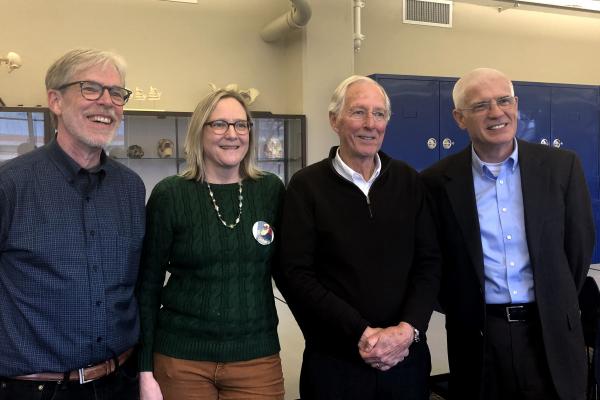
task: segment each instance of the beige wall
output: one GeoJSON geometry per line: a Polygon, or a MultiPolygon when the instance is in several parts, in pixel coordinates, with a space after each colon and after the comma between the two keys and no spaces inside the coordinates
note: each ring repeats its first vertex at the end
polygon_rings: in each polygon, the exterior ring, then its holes
{"type": "Polygon", "coordinates": [[[453,25],[452,29],[406,24],[402,23],[402,1],[366,0],[367,5],[363,12],[364,18],[363,24],[367,39],[356,60],[356,71],[363,74],[380,73],[444,76],[459,76],[476,67],[487,66],[503,70],[515,80],[591,84],[600,84],[600,14],[521,5],[517,9],[507,2],[488,2],[488,6],[462,2],[454,2],[453,25]],[[500,13],[498,7],[504,8],[500,13]]]}
{"type": "MultiPolygon", "coordinates": [[[[8,76],[0,71],[0,95],[8,105],[28,105],[45,104],[43,81],[45,70],[54,59],[70,48],[82,46],[115,50],[126,58],[129,66],[127,82],[128,87],[138,86],[146,90],[152,85],[163,91],[163,97],[155,108],[177,111],[191,111],[200,97],[207,93],[209,81],[220,87],[235,81],[241,88],[256,87],[262,92],[253,108],[287,113],[289,95],[282,87],[287,86],[286,49],[282,44],[270,45],[263,42],[259,35],[260,28],[289,8],[285,1],[265,0],[203,0],[196,4],[177,3],[153,0],[35,0],[19,1],[0,0],[2,19],[0,26],[0,55],[10,50],[18,52],[22,56],[24,67],[8,76]]],[[[143,102],[132,106],[150,106],[143,102]]]]}
{"type": "Polygon", "coordinates": [[[259,37],[260,28],[290,8],[287,0],[199,0],[198,5],[154,0],[0,0],[2,20],[0,27],[0,55],[13,50],[22,55],[24,66],[10,75],[0,68],[0,95],[8,105],[45,105],[43,83],[44,71],[58,55],[73,47],[84,46],[112,49],[124,55],[129,64],[128,86],[148,89],[151,84],[163,90],[163,99],[156,104],[132,102],[131,108],[155,108],[177,111],[191,111],[199,98],[207,92],[209,81],[221,86],[234,81],[244,88],[256,86],[262,93],[252,108],[280,113],[305,113],[308,121],[308,162],[312,163],[322,158],[337,139],[328,126],[326,108],[330,94],[339,81],[354,72],[362,74],[381,73],[445,76],[458,76],[475,67],[485,65],[502,69],[517,80],[594,84],[600,84],[600,14],[555,10],[523,5],[516,10],[508,2],[490,2],[487,6],[464,2],[454,2],[454,28],[448,29],[402,24],[401,0],[367,0],[363,13],[363,33],[367,36],[360,53],[354,55],[352,48],[352,0],[312,0],[313,17],[305,31],[295,33],[276,44],[265,44],[259,37]],[[498,13],[498,7],[507,8],[498,13]]]}

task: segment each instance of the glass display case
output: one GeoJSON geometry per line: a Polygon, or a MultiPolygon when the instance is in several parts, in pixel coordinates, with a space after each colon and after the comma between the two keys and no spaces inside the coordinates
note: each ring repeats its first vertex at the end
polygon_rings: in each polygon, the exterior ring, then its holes
{"type": "Polygon", "coordinates": [[[24,154],[44,144],[52,136],[52,129],[48,108],[8,107],[0,107],[0,164],[19,155],[24,154]]]}
{"type": "MultiPolygon", "coordinates": [[[[184,141],[191,116],[190,112],[132,111],[125,110],[123,120],[112,142],[106,149],[108,155],[126,165],[139,174],[145,183],[148,197],[154,185],[163,178],[181,172],[185,164],[184,141]]],[[[266,112],[253,112],[256,153],[259,168],[276,174],[286,185],[292,175],[306,165],[306,120],[304,115],[279,115],[266,112]]],[[[52,137],[53,131],[48,108],[2,107],[0,111],[0,163],[42,145],[52,137]]]]}
{"type": "Polygon", "coordinates": [[[160,112],[138,111],[125,111],[124,118],[112,142],[106,149],[107,154],[111,157],[126,165],[140,175],[145,184],[148,197],[153,187],[165,177],[179,173],[184,162],[184,154],[183,145],[191,114],[183,112],[160,112]]]}
{"type": "Polygon", "coordinates": [[[286,185],[293,174],[306,165],[305,149],[306,145],[305,137],[306,123],[305,116],[301,115],[275,115],[270,113],[260,112],[252,113],[254,124],[254,130],[256,137],[256,151],[259,167],[263,169],[278,175],[286,185]]]}

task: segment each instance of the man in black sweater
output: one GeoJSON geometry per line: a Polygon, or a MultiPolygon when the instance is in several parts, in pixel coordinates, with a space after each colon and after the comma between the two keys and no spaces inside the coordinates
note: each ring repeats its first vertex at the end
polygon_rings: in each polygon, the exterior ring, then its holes
{"type": "Polygon", "coordinates": [[[281,265],[276,274],[276,280],[303,332],[306,343],[300,381],[300,394],[303,399],[428,399],[427,379],[432,365],[424,336],[439,286],[440,261],[434,226],[417,173],[403,162],[393,160],[379,151],[390,114],[390,102],[383,88],[370,78],[353,76],[341,83],[334,93],[329,107],[330,123],[340,140],[340,145],[331,149],[329,157],[298,172],[289,184],[284,207],[281,240],[281,265]]]}

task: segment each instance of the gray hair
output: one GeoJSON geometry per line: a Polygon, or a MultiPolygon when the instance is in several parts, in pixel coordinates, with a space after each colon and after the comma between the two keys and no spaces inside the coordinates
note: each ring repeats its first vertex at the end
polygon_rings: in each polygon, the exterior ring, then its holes
{"type": "MultiPolygon", "coordinates": [[[[203,138],[205,134],[205,124],[220,101],[227,98],[233,98],[238,101],[245,111],[247,120],[251,121],[250,113],[243,97],[238,92],[221,89],[209,94],[199,102],[191,118],[187,133],[185,142],[186,160],[186,165],[185,169],[180,175],[189,180],[205,181],[206,177],[205,173],[204,160],[203,138]]],[[[254,130],[251,126],[249,132],[249,146],[246,154],[240,164],[240,174],[242,178],[248,177],[255,180],[264,174],[256,165],[254,130]]]]}
{"type": "Polygon", "coordinates": [[[511,96],[514,96],[514,89],[512,81],[502,72],[498,70],[490,68],[478,68],[469,72],[459,79],[454,86],[452,94],[453,102],[456,109],[464,108],[466,106],[465,99],[467,89],[473,85],[485,80],[490,77],[497,77],[505,79],[510,84],[511,96]]]}
{"type": "Polygon", "coordinates": [[[53,63],[47,71],[45,80],[46,90],[56,89],[65,84],[70,82],[77,73],[88,69],[94,66],[100,66],[104,67],[108,65],[114,66],[121,78],[121,84],[125,85],[126,63],[122,57],[112,52],[93,49],[73,49],[65,54],[53,63]]]}
{"type": "Polygon", "coordinates": [[[390,100],[384,88],[377,82],[369,77],[358,75],[352,75],[341,82],[337,87],[333,93],[328,108],[329,114],[333,115],[337,118],[344,107],[346,98],[346,93],[349,87],[354,84],[360,82],[369,83],[374,85],[379,88],[384,98],[386,113],[386,121],[389,121],[391,114],[391,105],[390,100]]]}
{"type": "MultiPolygon", "coordinates": [[[[62,56],[51,65],[47,71],[45,80],[46,90],[56,90],[63,85],[71,82],[75,75],[94,66],[98,66],[105,67],[109,65],[114,66],[120,76],[122,85],[125,86],[126,64],[122,57],[112,52],[93,49],[73,49],[62,56]]],[[[55,128],[57,125],[57,120],[55,115],[51,112],[51,119],[55,128]]]]}

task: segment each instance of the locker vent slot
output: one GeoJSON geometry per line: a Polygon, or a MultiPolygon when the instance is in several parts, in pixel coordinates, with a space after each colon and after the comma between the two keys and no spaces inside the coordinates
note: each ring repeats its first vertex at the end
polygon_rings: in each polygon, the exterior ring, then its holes
{"type": "Polygon", "coordinates": [[[426,25],[440,27],[452,27],[452,14],[453,2],[448,0],[429,0],[425,1],[421,0],[403,0],[403,22],[413,24],[426,25]]]}

